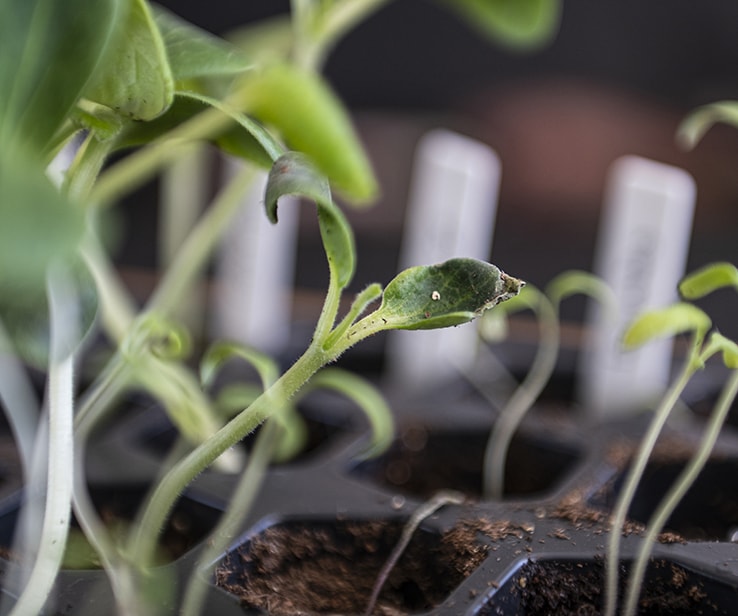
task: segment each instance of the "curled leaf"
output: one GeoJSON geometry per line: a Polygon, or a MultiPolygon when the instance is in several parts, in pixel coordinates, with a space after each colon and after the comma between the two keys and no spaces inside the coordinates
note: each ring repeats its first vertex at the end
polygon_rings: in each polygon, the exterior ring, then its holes
{"type": "Polygon", "coordinates": [[[718,332],[713,332],[710,337],[709,342],[707,345],[709,354],[720,352],[722,355],[722,360],[726,367],[732,370],[738,369],[738,344],[732,340],[727,338],[718,332]]]}
{"type": "Polygon", "coordinates": [[[353,232],[339,207],[333,201],[327,179],[315,168],[305,155],[295,152],[288,152],[275,162],[268,176],[265,198],[267,216],[272,222],[277,223],[277,207],[279,198],[286,195],[296,195],[310,199],[316,203],[318,210],[318,216],[322,239],[332,274],[341,288],[347,286],[353,276],[355,265],[355,252],[353,232]]]}
{"type": "Polygon", "coordinates": [[[719,289],[729,287],[738,288],[738,270],[733,264],[725,262],[718,262],[706,266],[685,277],[679,284],[679,292],[683,298],[692,300],[701,298],[719,289]]]}
{"type": "Polygon", "coordinates": [[[682,333],[692,332],[703,335],[711,328],[711,320],[704,311],[691,304],[680,302],[663,309],[645,312],[637,318],[629,327],[623,336],[623,346],[627,349],[633,349],[655,339],[675,336],[682,333]]]}

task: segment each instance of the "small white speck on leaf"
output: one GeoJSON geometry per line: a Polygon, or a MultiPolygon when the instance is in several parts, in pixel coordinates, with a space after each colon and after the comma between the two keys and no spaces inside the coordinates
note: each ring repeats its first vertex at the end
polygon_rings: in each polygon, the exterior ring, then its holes
{"type": "Polygon", "coordinates": [[[440,300],[440,296],[441,297],[439,292],[434,290],[431,295],[431,299],[434,301],[436,301],[440,300]]]}

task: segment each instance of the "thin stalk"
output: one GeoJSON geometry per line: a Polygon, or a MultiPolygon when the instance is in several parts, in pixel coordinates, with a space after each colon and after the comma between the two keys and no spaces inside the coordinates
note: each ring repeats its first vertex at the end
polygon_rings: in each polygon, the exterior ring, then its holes
{"type": "Polygon", "coordinates": [[[160,138],[123,159],[111,167],[100,176],[96,185],[90,194],[89,201],[98,207],[110,205],[154,176],[161,168],[182,156],[188,150],[178,147],[179,144],[208,138],[231,124],[234,120],[216,108],[209,108],[183,123],[160,138]]]}
{"type": "Polygon", "coordinates": [[[98,139],[94,132],[90,132],[80,147],[74,159],[67,172],[65,181],[62,188],[74,201],[84,203],[86,198],[90,193],[107,157],[112,149],[113,139],[103,140],[98,139]]]}
{"type": "Polygon", "coordinates": [[[255,429],[286,401],[290,400],[309,378],[331,359],[320,348],[314,341],[302,357],[250,406],[191,452],[165,475],[154,490],[142,514],[134,525],[134,533],[130,540],[131,561],[146,569],[151,563],[158,535],[178,497],[192,480],[210,465],[225,451],[255,429]]]}
{"type": "Polygon", "coordinates": [[[506,460],[513,435],[549,380],[557,360],[559,348],[559,328],[557,311],[543,294],[539,294],[535,309],[539,317],[541,332],[541,339],[532,365],[525,377],[501,412],[493,427],[485,449],[484,462],[484,492],[486,496],[499,499],[503,497],[506,460]]]}
{"type": "Polygon", "coordinates": [[[49,596],[62,562],[70,523],[74,465],[73,423],[74,356],[70,349],[74,341],[77,303],[71,285],[65,284],[64,275],[49,275],[49,296],[51,327],[51,356],[48,379],[48,461],[46,489],[46,501],[38,553],[26,585],[12,611],[10,616],[21,616],[40,613],[49,596]]]}
{"type": "Polygon", "coordinates": [[[732,404],[738,393],[738,371],[734,370],[725,386],[709,420],[698,449],[692,457],[689,463],[674,482],[669,491],[662,499],[647,525],[647,530],[632,569],[629,576],[626,599],[623,611],[623,616],[635,616],[640,591],[651,551],[657,536],[676,507],[701,472],[710,456],[732,404]]]}
{"type": "Polygon", "coordinates": [[[696,351],[699,347],[701,338],[695,334],[692,348],[692,354],[685,364],[679,376],[667,392],[656,411],[642,440],[636,456],[632,463],[613,513],[605,567],[606,571],[605,606],[603,613],[607,616],[615,616],[617,604],[618,570],[620,550],[621,531],[637,488],[650,455],[670,413],[691,378],[698,368],[699,363],[696,359],[696,351]]]}
{"type": "Polygon", "coordinates": [[[252,507],[266,474],[267,468],[276,448],[281,427],[276,419],[269,419],[262,428],[250,456],[248,465],[242,475],[226,509],[217,526],[211,534],[208,543],[198,560],[198,564],[194,569],[189,581],[183,602],[182,616],[196,616],[201,613],[208,586],[208,579],[215,566],[215,560],[228,546],[241,522],[252,507]]]}
{"type": "Polygon", "coordinates": [[[253,181],[255,176],[255,169],[246,166],[221,191],[183,243],[167,272],[148,302],[147,311],[169,315],[177,309],[187,288],[202,269],[223,234],[239,208],[244,192],[253,181]]]}
{"type": "Polygon", "coordinates": [[[444,490],[437,493],[418,507],[405,524],[399,540],[392,552],[380,571],[363,616],[371,616],[383,587],[392,571],[407,547],[417,529],[423,521],[442,507],[449,504],[461,505],[465,500],[465,496],[460,492],[444,490]]]}

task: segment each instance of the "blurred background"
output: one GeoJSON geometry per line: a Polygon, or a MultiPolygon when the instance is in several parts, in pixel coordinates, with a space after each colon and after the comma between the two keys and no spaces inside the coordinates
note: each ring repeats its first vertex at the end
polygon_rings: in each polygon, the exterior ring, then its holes
{"type": "MultiPolygon", "coordinates": [[[[680,149],[675,142],[675,129],[686,114],[697,106],[723,99],[738,99],[738,4],[734,0],[649,2],[638,0],[564,0],[560,32],[553,42],[542,49],[518,53],[488,42],[432,0],[395,0],[359,27],[336,48],[326,66],[327,78],[352,111],[380,179],[383,195],[373,209],[348,212],[357,234],[360,265],[354,285],[357,289],[372,281],[388,281],[395,273],[414,147],[422,134],[435,127],[451,128],[491,145],[502,159],[502,182],[491,261],[515,275],[542,286],[564,268],[591,269],[607,169],[619,155],[634,154],[682,167],[694,175],[698,194],[689,270],[717,259],[738,262],[738,130],[716,125],[693,152],[680,149]]],[[[162,5],[215,34],[225,34],[240,26],[290,10],[287,0],[207,0],[165,0],[162,5]]],[[[137,224],[138,218],[152,215],[146,197],[127,205],[128,232],[120,244],[119,263],[136,268],[156,261],[153,231],[137,224]]],[[[302,289],[321,288],[327,281],[314,217],[302,215],[296,284],[302,289]]],[[[738,299],[720,296],[718,326],[738,336],[735,314],[738,299]]]]}

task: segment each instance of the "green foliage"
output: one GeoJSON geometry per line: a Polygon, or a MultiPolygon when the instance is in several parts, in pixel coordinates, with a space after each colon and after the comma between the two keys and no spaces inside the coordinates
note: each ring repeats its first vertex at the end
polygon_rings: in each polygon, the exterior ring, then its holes
{"type": "Polygon", "coordinates": [[[738,270],[733,264],[727,263],[715,263],[706,266],[692,273],[683,279],[679,285],[679,292],[684,299],[695,300],[705,296],[721,288],[731,288],[738,289],[738,270]]]}
{"type": "Polygon", "coordinates": [[[560,2],[556,0],[443,0],[443,4],[463,17],[469,24],[494,40],[516,49],[528,49],[532,47],[538,47],[550,42],[558,31],[561,9],[560,2]]]}
{"type": "Polygon", "coordinates": [[[628,328],[623,337],[623,344],[625,348],[630,349],[635,348],[655,339],[675,336],[683,333],[694,332],[703,337],[711,327],[711,320],[705,312],[691,304],[680,302],[660,310],[649,311],[639,316],[628,328]]]}

